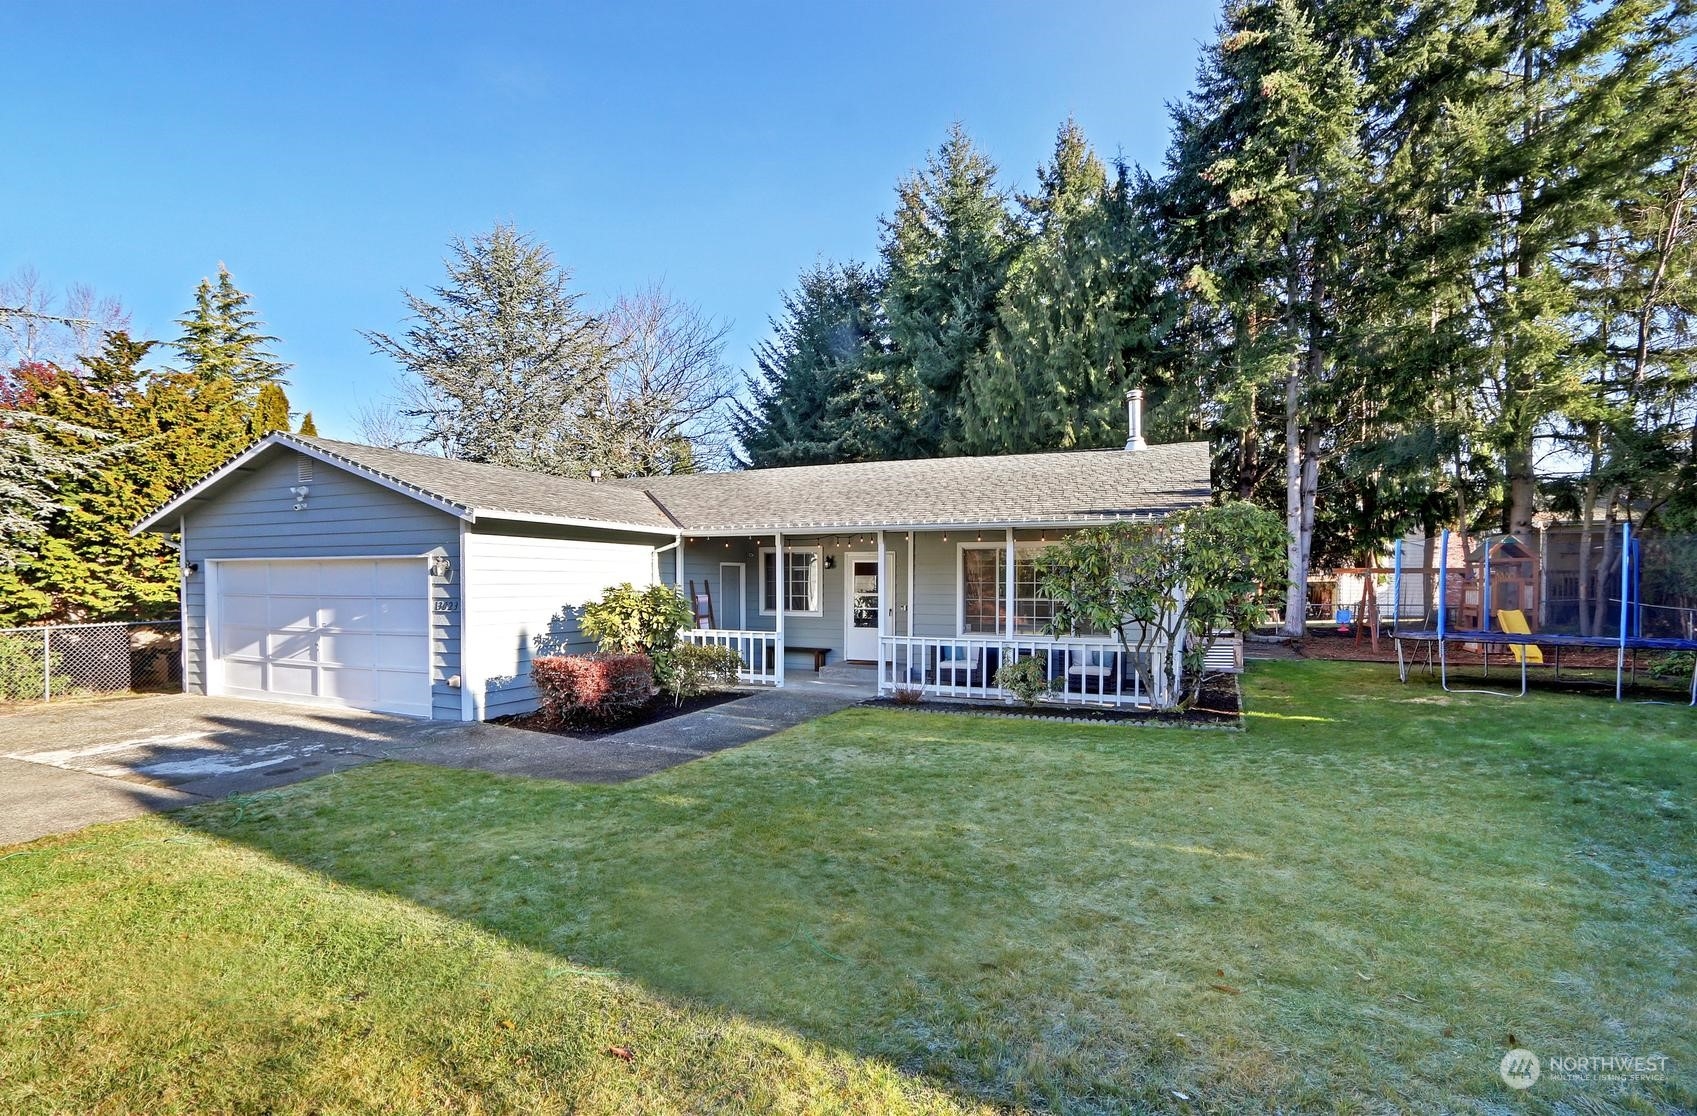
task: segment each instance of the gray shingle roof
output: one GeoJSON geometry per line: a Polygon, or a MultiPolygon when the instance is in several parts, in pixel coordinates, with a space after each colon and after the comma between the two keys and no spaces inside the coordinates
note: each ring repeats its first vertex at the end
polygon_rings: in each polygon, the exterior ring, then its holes
{"type": "Polygon", "coordinates": [[[429,455],[291,434],[286,439],[307,443],[326,453],[467,509],[586,521],[671,531],[677,528],[641,490],[626,486],[550,476],[501,466],[471,463],[429,455]]]}
{"type": "Polygon", "coordinates": [[[1107,450],[840,464],[650,478],[613,483],[646,489],[685,529],[702,531],[1019,523],[1073,523],[1167,512],[1208,502],[1210,495],[1210,456],[1206,442],[1157,445],[1138,452],[1107,450]]]}
{"type": "MultiPolygon", "coordinates": [[[[465,516],[540,518],[664,533],[825,530],[843,528],[996,525],[1060,525],[1164,513],[1205,503],[1210,497],[1210,458],[1206,442],[1160,445],[1136,452],[1109,450],[841,464],[593,482],[313,437],[280,433],[225,468],[229,469],[274,446],[297,445],[374,476],[465,516]]],[[[157,528],[174,506],[208,496],[224,475],[222,470],[150,516],[136,530],[157,528]]]]}

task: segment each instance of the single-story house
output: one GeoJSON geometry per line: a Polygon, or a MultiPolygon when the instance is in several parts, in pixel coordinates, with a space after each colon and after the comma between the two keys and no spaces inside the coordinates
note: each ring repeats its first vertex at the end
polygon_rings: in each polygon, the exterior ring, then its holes
{"type": "Polygon", "coordinates": [[[914,686],[939,695],[999,696],[990,677],[1007,656],[1046,655],[1064,700],[1129,704],[1146,699],[1113,639],[1044,636],[1049,604],[1037,591],[1029,557],[1046,543],[1084,525],[1165,514],[1209,501],[1209,452],[1205,442],[1148,446],[1135,434],[1127,449],[843,464],[601,481],[564,478],[281,432],[271,435],[150,516],[135,529],[179,535],[185,690],[355,708],[450,720],[478,720],[536,708],[528,666],[532,656],[593,650],[576,626],[575,608],[617,582],[672,584],[713,604],[687,638],[737,648],[747,681],[783,685],[787,674],[827,659],[876,663],[882,689],[914,686]]]}

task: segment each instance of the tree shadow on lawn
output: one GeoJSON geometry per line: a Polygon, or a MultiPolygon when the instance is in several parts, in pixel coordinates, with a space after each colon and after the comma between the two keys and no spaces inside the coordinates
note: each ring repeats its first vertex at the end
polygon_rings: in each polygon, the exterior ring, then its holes
{"type": "MultiPolygon", "coordinates": [[[[1431,703],[1352,668],[1278,663],[1249,699],[1282,719],[1252,720],[1245,735],[1034,724],[850,710],[744,748],[620,786],[583,786],[389,762],[173,815],[179,824],[253,847],[347,885],[389,893],[579,964],[612,970],[664,996],[695,999],[894,1066],[969,1100],[1112,1109],[1129,1104],[1175,1106],[1174,1090],[1226,1108],[1331,1107],[1349,1100],[1427,1108],[1509,1097],[1494,1074],[1510,1032],[1552,1050],[1622,1045],[1697,1058],[1677,1023],[1689,984],[1659,962],[1691,949],[1688,905],[1657,873],[1689,880],[1695,864],[1686,823],[1657,804],[1697,784],[1689,758],[1672,766],[1662,712],[1561,709],[1569,746],[1534,724],[1515,733],[1487,697],[1431,703]],[[1467,728],[1472,713],[1489,714],[1480,737],[1467,728]]],[[[1649,1085],[1653,1103],[1689,1104],[1691,1092],[1649,1085]]]]}

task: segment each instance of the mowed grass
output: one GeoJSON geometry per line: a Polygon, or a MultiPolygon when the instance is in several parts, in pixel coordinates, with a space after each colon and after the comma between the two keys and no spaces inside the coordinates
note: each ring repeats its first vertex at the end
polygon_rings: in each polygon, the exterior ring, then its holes
{"type": "Polygon", "coordinates": [[[1397,684],[1391,667],[1283,662],[1251,670],[1248,732],[1073,726],[856,709],[630,785],[587,788],[386,762],[246,799],[22,846],[0,862],[0,1111],[948,1112],[1007,1106],[1076,1111],[1689,1111],[1696,1107],[1697,711],[1556,694],[1508,700],[1397,684]],[[1540,1082],[1525,1094],[1504,1087],[1497,1066],[1512,1043],[1545,1055],[1665,1055],[1666,1080],[1540,1082]]]}

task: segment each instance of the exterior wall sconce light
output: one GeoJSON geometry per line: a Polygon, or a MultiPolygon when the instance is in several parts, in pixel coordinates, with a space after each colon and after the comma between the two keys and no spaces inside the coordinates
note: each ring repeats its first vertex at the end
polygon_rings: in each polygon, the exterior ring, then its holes
{"type": "Polygon", "coordinates": [[[290,492],[295,498],[293,509],[297,511],[301,511],[305,509],[308,495],[310,490],[307,485],[303,484],[291,487],[290,492]]]}
{"type": "Polygon", "coordinates": [[[436,555],[430,562],[429,571],[432,577],[444,581],[450,580],[452,576],[452,563],[446,555],[436,555]]]}

